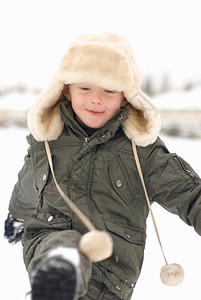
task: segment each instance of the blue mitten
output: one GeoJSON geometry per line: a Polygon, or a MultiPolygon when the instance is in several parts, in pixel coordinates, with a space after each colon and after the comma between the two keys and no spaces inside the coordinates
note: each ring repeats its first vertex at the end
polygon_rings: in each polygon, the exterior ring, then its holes
{"type": "Polygon", "coordinates": [[[24,220],[20,219],[16,219],[9,213],[7,218],[5,222],[4,233],[4,237],[9,240],[8,241],[9,243],[14,244],[21,240],[24,230],[23,226],[24,220]]]}

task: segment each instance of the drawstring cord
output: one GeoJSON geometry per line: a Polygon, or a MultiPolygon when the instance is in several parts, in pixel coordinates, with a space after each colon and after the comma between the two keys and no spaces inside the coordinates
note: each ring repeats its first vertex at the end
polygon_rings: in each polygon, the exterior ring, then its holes
{"type": "Polygon", "coordinates": [[[156,222],[151,206],[147,191],[141,167],[138,154],[137,151],[136,145],[134,141],[132,139],[132,145],[134,156],[136,163],[138,171],[140,178],[144,191],[147,203],[151,216],[154,226],[155,231],[157,236],[158,241],[163,255],[166,265],[168,265],[168,263],[164,253],[161,241],[159,234],[159,233],[156,222]]]}
{"type": "Polygon", "coordinates": [[[90,261],[94,262],[98,262],[108,258],[112,255],[113,249],[113,242],[110,236],[107,232],[97,230],[88,218],[78,208],[68,197],[63,191],[60,187],[56,179],[55,174],[53,168],[53,164],[49,144],[47,140],[45,142],[45,146],[50,167],[54,182],[59,193],[63,199],[66,203],[71,209],[79,218],[83,223],[89,231],[89,232],[85,234],[80,238],[79,245],[79,250],[86,256],[87,256],[90,261]]]}
{"type": "Polygon", "coordinates": [[[78,208],[67,196],[60,187],[56,179],[53,167],[53,164],[50,149],[49,144],[47,140],[45,140],[45,146],[49,163],[51,171],[53,178],[54,181],[58,191],[61,196],[66,203],[71,209],[80,219],[89,231],[93,231],[96,230],[94,226],[91,222],[78,208]]]}
{"type": "MultiPolygon", "coordinates": [[[[66,203],[71,209],[80,219],[89,231],[93,231],[96,230],[94,226],[91,222],[78,208],[67,196],[60,187],[56,179],[53,167],[53,165],[49,144],[47,140],[45,142],[45,146],[49,163],[54,182],[56,186],[59,193],[66,203]]],[[[141,181],[144,191],[147,203],[151,216],[154,226],[155,230],[161,250],[166,264],[167,265],[168,263],[164,253],[159,233],[153,213],[148,195],[143,176],[142,170],[140,164],[136,146],[134,141],[132,139],[132,145],[134,156],[141,181]]]]}
{"type": "MultiPolygon", "coordinates": [[[[112,255],[113,249],[113,242],[110,236],[107,232],[101,231],[96,230],[94,226],[91,222],[78,208],[67,196],[60,187],[56,179],[53,168],[53,164],[49,145],[47,140],[45,142],[45,146],[50,167],[54,182],[59,193],[63,199],[66,203],[71,209],[80,219],[89,231],[81,237],[79,245],[79,250],[85,255],[93,262],[98,262],[104,260],[112,255]]],[[[161,270],[160,276],[163,283],[170,286],[175,286],[179,284],[183,281],[184,276],[184,272],[182,267],[178,264],[168,264],[163,250],[162,245],[156,223],[151,207],[141,168],[138,155],[136,146],[133,140],[132,142],[133,152],[141,182],[143,187],[149,210],[150,211],[155,230],[162,253],[166,264],[161,270]]]]}

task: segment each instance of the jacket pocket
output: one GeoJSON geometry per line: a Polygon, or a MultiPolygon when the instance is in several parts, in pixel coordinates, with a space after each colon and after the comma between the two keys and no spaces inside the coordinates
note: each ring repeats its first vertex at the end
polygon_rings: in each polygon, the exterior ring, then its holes
{"type": "Polygon", "coordinates": [[[109,167],[109,174],[111,182],[113,189],[124,202],[128,205],[129,205],[129,203],[135,199],[135,194],[134,196],[133,190],[131,190],[129,183],[129,179],[127,173],[119,155],[114,160],[110,162],[109,167]]]}
{"type": "Polygon", "coordinates": [[[36,212],[35,216],[34,214],[35,219],[36,219],[44,224],[44,227],[48,227],[51,228],[64,230],[67,229],[71,229],[72,225],[72,221],[71,217],[65,215],[61,213],[56,210],[50,209],[52,210],[47,210],[43,209],[41,210],[36,212]]]}
{"type": "Polygon", "coordinates": [[[122,226],[121,224],[117,224],[107,220],[104,220],[106,228],[110,235],[113,241],[114,247],[113,253],[111,257],[105,261],[101,262],[102,266],[119,277],[124,281],[128,283],[135,282],[138,278],[143,260],[146,235],[145,231],[142,227],[136,226],[122,226]]]}
{"type": "Polygon", "coordinates": [[[146,236],[145,232],[143,228],[136,225],[137,226],[129,226],[129,227],[124,225],[122,226],[121,224],[117,224],[107,220],[105,220],[105,225],[108,231],[115,235],[115,236],[120,237],[127,241],[127,242],[132,243],[139,245],[144,245],[145,241],[145,236],[146,236]]]}
{"type": "Polygon", "coordinates": [[[38,210],[30,217],[25,220],[25,233],[23,237],[23,244],[29,240],[33,239],[37,240],[41,236],[49,234],[52,231],[58,231],[72,229],[72,221],[71,217],[63,214],[58,211],[53,209],[49,210],[41,209],[43,210],[38,210]]]}

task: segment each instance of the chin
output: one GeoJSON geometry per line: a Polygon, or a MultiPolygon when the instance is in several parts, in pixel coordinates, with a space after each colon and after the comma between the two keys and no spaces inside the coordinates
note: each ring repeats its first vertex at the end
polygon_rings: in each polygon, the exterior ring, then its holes
{"type": "Polygon", "coordinates": [[[88,122],[84,122],[88,127],[96,129],[103,127],[105,124],[106,123],[99,123],[99,124],[91,122],[92,123],[88,122]]]}
{"type": "Polygon", "coordinates": [[[98,129],[102,127],[104,126],[102,125],[97,125],[91,124],[87,125],[86,123],[87,126],[94,129],[98,129]]]}

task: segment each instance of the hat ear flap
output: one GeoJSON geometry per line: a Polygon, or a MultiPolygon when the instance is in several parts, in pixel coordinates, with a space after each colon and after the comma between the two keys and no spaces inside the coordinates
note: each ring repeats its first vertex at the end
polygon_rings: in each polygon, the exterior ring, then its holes
{"type": "Polygon", "coordinates": [[[52,80],[49,86],[40,93],[35,102],[31,107],[28,113],[27,118],[27,124],[29,129],[31,133],[37,141],[52,140],[56,140],[60,135],[63,129],[63,122],[59,110],[60,103],[62,102],[61,97],[64,85],[62,81],[61,82],[57,74],[52,80]]]}

